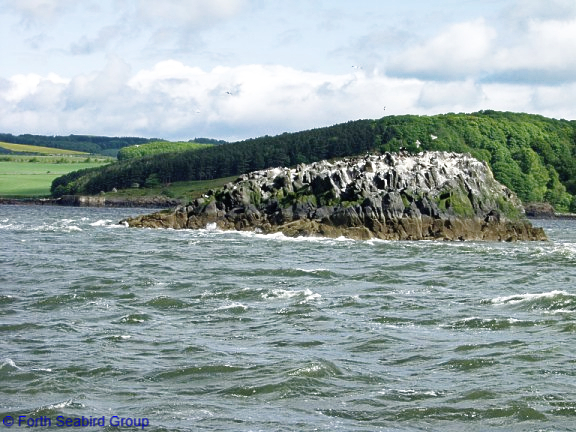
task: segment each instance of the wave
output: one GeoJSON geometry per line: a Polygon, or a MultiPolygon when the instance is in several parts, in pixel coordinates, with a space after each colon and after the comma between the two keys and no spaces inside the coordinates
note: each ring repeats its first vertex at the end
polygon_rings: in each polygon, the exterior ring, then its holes
{"type": "Polygon", "coordinates": [[[333,244],[340,243],[352,243],[357,241],[343,236],[335,238],[316,236],[299,236],[295,237],[287,236],[281,232],[265,234],[258,229],[247,231],[225,230],[219,229],[215,223],[209,223],[204,229],[192,230],[185,230],[187,231],[200,233],[204,235],[231,235],[249,238],[253,238],[269,240],[274,240],[286,242],[297,242],[320,243],[329,243],[333,244]]]}
{"type": "Polygon", "coordinates": [[[191,306],[191,304],[182,300],[166,296],[160,296],[145,302],[146,305],[154,308],[162,310],[169,309],[180,309],[187,308],[191,306]]]}
{"type": "Polygon", "coordinates": [[[549,292],[539,293],[529,293],[513,295],[509,296],[497,297],[488,301],[488,303],[499,306],[505,306],[509,305],[523,309],[536,310],[540,309],[557,313],[564,312],[572,312],[576,311],[576,295],[567,292],[562,290],[554,290],[549,292]]]}
{"type": "MultiPolygon", "coordinates": [[[[116,225],[120,225],[116,223],[115,224],[112,220],[102,219],[95,222],[88,224],[93,227],[107,226],[112,224],[116,225]]],[[[122,226],[121,224],[120,226],[122,226]]]]}
{"type": "Polygon", "coordinates": [[[42,232],[80,232],[84,230],[81,227],[75,224],[66,222],[53,222],[55,223],[50,223],[38,225],[10,224],[5,225],[0,223],[0,230],[19,231],[42,232]]]}
{"type": "Polygon", "coordinates": [[[246,368],[225,364],[220,365],[217,364],[213,365],[189,366],[172,369],[160,372],[148,377],[152,381],[181,380],[189,376],[200,377],[204,376],[209,377],[217,376],[227,374],[231,374],[244,371],[246,368]]]}
{"type": "Polygon", "coordinates": [[[0,364],[0,371],[8,370],[7,371],[21,370],[12,359],[8,358],[4,358],[0,364]]]}
{"type": "Polygon", "coordinates": [[[140,324],[150,320],[151,319],[149,315],[147,314],[139,313],[135,313],[137,314],[131,314],[121,317],[118,323],[123,324],[140,324]]]}
{"type": "Polygon", "coordinates": [[[305,277],[309,278],[311,277],[321,279],[329,279],[337,277],[338,275],[328,269],[320,268],[315,269],[295,268],[281,268],[257,268],[249,270],[239,270],[234,273],[240,276],[257,277],[261,276],[268,278],[272,277],[295,278],[305,277]]]}
{"type": "Polygon", "coordinates": [[[379,399],[383,399],[393,401],[404,402],[408,402],[419,401],[434,398],[443,397],[445,393],[437,390],[425,389],[387,389],[379,392],[379,399]]]}
{"type": "Polygon", "coordinates": [[[227,304],[219,307],[215,310],[221,310],[228,311],[234,313],[242,313],[248,310],[248,306],[242,304],[237,302],[232,302],[234,303],[227,304]]]}
{"type": "Polygon", "coordinates": [[[509,329],[515,327],[530,327],[538,324],[534,321],[528,321],[511,318],[490,318],[471,317],[456,321],[443,327],[454,329],[476,329],[499,330],[509,329]]]}
{"type": "Polygon", "coordinates": [[[287,299],[298,298],[303,300],[299,303],[307,303],[305,302],[316,300],[321,298],[321,295],[310,290],[311,289],[297,290],[273,289],[266,293],[262,294],[262,298],[266,300],[273,299],[287,299]]]}
{"type": "Polygon", "coordinates": [[[292,376],[319,378],[339,376],[343,375],[343,373],[333,362],[326,360],[319,360],[298,368],[287,373],[292,376]]]}

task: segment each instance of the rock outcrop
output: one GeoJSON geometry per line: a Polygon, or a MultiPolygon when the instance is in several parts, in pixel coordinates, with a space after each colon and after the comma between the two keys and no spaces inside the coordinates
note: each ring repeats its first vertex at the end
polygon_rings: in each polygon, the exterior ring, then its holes
{"type": "Polygon", "coordinates": [[[522,205],[513,193],[495,180],[488,166],[468,155],[440,152],[429,152],[416,155],[392,154],[351,158],[333,162],[322,161],[308,165],[300,165],[293,169],[279,168],[252,172],[188,205],[167,211],[125,220],[128,226],[200,229],[212,223],[221,229],[256,230],[265,233],[281,232],[288,236],[307,236],[348,237],[358,239],[418,240],[423,239],[509,241],[520,240],[547,240],[543,230],[532,226],[525,217],[522,205]]]}

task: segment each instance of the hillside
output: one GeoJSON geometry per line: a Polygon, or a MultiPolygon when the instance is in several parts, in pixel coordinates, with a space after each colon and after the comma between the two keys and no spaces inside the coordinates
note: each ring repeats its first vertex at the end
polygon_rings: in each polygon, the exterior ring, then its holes
{"type": "MultiPolygon", "coordinates": [[[[96,154],[116,157],[118,150],[125,147],[157,141],[159,139],[152,139],[133,137],[112,137],[85,135],[53,136],[35,135],[30,134],[16,135],[2,133],[0,136],[0,142],[25,145],[68,150],[86,153],[96,154]]],[[[19,150],[11,150],[17,153],[19,150]]]]}
{"type": "Polygon", "coordinates": [[[50,155],[88,155],[88,153],[75,150],[59,149],[60,148],[37,146],[33,145],[21,144],[8,143],[0,142],[0,149],[4,150],[3,154],[27,154],[50,155]]]}
{"type": "Polygon", "coordinates": [[[93,194],[118,188],[125,188],[135,184],[144,185],[151,178],[166,184],[176,181],[205,180],[231,176],[276,166],[290,166],[322,160],[363,154],[369,152],[440,150],[467,153],[489,164],[497,180],[512,189],[523,202],[549,201],[559,211],[574,210],[576,189],[576,122],[519,113],[483,111],[470,114],[449,114],[433,116],[390,116],[375,120],[360,120],[312,130],[257,138],[226,145],[172,154],[166,154],[119,162],[105,167],[68,174],[55,180],[51,189],[54,196],[69,194],[93,194]]]}

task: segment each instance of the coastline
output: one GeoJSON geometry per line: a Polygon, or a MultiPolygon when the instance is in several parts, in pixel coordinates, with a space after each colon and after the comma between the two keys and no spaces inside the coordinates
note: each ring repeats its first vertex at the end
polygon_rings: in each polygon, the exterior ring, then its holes
{"type": "MultiPolygon", "coordinates": [[[[172,208],[183,204],[181,200],[161,196],[155,196],[124,198],[118,198],[101,196],[67,195],[60,198],[14,198],[0,197],[0,205],[29,205],[52,206],[87,207],[133,208],[172,208]]],[[[526,217],[531,220],[551,219],[568,220],[576,220],[576,213],[559,213],[554,211],[551,207],[545,211],[536,212],[532,211],[532,204],[525,205],[526,217]]]]}
{"type": "Polygon", "coordinates": [[[0,198],[0,205],[27,205],[58,206],[81,207],[101,207],[124,208],[168,208],[175,207],[181,204],[180,200],[175,199],[162,196],[154,196],[127,198],[119,198],[100,196],[67,195],[60,198],[0,198]]]}

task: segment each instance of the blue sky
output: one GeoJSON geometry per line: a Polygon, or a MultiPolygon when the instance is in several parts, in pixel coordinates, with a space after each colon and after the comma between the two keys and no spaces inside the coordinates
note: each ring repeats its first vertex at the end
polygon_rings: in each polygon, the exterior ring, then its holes
{"type": "Polygon", "coordinates": [[[576,119],[576,2],[572,0],[402,0],[289,0],[0,0],[0,133],[85,134],[190,139],[198,136],[234,140],[325,126],[356,119],[398,114],[433,114],[491,109],[536,113],[556,118],[576,119]]]}

